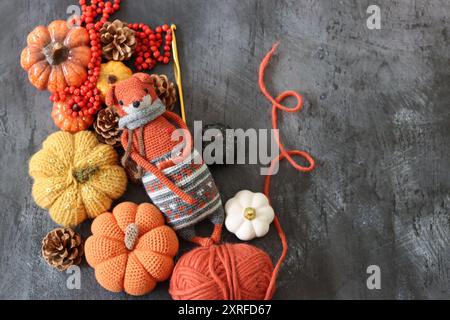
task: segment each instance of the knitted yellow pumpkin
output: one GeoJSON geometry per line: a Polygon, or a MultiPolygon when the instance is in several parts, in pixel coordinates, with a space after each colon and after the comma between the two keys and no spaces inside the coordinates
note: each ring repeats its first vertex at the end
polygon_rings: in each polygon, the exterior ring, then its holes
{"type": "Polygon", "coordinates": [[[49,209],[50,215],[55,222],[63,226],[76,226],[87,218],[94,218],[109,209],[113,200],[119,197],[124,193],[127,183],[126,175],[123,168],[117,164],[118,157],[113,147],[104,144],[100,144],[93,133],[88,131],[83,131],[75,134],[64,132],[58,132],[51,135],[44,141],[43,148],[31,158],[29,166],[29,173],[34,179],[32,194],[35,201],[42,208],[49,209]]]}

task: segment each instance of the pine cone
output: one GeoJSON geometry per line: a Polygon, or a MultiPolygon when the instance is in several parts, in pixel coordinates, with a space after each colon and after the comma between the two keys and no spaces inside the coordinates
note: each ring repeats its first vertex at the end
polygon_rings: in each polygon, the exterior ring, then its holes
{"type": "Polygon", "coordinates": [[[109,60],[121,61],[128,60],[132,55],[136,46],[137,42],[135,36],[135,31],[129,28],[127,24],[119,20],[115,20],[114,22],[106,22],[103,26],[100,31],[100,37],[102,45],[103,56],[109,60]]]}
{"type": "Polygon", "coordinates": [[[122,130],[119,127],[119,116],[113,108],[106,108],[99,111],[97,115],[96,121],[94,123],[94,127],[97,138],[101,143],[107,144],[116,147],[120,145],[120,142],[122,130]]]}
{"type": "Polygon", "coordinates": [[[75,232],[70,228],[57,228],[48,233],[42,241],[42,255],[49,265],[61,271],[65,271],[73,265],[77,265],[81,262],[84,251],[82,240],[80,235],[75,232]]]}
{"type": "Polygon", "coordinates": [[[168,110],[172,110],[177,100],[177,91],[174,83],[170,81],[166,75],[161,75],[153,74],[149,76],[151,76],[156,93],[160,99],[165,105],[168,110]]]}

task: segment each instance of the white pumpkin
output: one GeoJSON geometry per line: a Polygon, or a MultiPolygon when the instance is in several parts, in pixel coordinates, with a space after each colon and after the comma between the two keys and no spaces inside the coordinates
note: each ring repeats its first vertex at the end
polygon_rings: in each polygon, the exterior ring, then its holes
{"type": "Polygon", "coordinates": [[[233,198],[229,199],[225,205],[226,218],[225,223],[227,230],[233,233],[241,240],[246,241],[254,239],[256,237],[262,237],[266,235],[274,218],[274,211],[265,195],[261,193],[254,193],[248,190],[244,190],[237,193],[233,198]]]}

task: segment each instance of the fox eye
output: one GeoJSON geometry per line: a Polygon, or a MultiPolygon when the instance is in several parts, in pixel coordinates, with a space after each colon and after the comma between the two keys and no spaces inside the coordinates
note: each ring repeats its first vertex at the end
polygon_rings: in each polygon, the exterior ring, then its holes
{"type": "Polygon", "coordinates": [[[120,100],[119,103],[122,107],[124,104],[122,100],[120,100]]]}
{"type": "Polygon", "coordinates": [[[144,90],[147,95],[149,92],[149,91],[146,87],[144,90]]]}

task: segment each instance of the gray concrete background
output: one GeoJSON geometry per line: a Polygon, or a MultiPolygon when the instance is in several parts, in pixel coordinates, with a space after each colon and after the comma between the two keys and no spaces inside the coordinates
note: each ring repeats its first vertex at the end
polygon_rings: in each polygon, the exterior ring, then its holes
{"type": "MultiPolygon", "coordinates": [[[[307,149],[317,160],[317,169],[309,174],[300,174],[285,164],[273,180],[272,193],[274,205],[287,234],[290,250],[279,277],[276,299],[388,299],[450,298],[450,263],[449,259],[450,227],[449,211],[450,131],[450,52],[448,46],[450,2],[446,0],[341,1],[171,0],[123,1],[122,10],[115,16],[131,22],[145,22],[151,25],[175,22],[179,27],[178,35],[185,87],[188,121],[202,120],[206,123],[223,122],[234,128],[266,128],[270,126],[270,107],[257,88],[257,72],[259,63],[274,41],[281,40],[281,46],[267,73],[267,84],[273,94],[289,88],[304,93],[306,104],[303,113],[280,116],[285,146],[307,149]],[[373,264],[379,265],[382,273],[382,289],[371,291],[366,288],[366,267],[373,264]],[[382,29],[371,31],[366,26],[366,7],[375,3],[381,6],[382,29]]],[[[39,92],[31,86],[19,64],[19,53],[25,45],[26,36],[36,25],[67,17],[66,9],[74,0],[1,0],[0,5],[0,161],[2,168],[0,172],[0,298],[37,299],[130,299],[128,295],[108,293],[97,284],[92,269],[82,264],[82,290],[67,290],[66,285],[67,276],[50,269],[40,257],[40,241],[54,226],[46,212],[35,205],[30,195],[31,181],[27,173],[27,161],[40,147],[45,137],[56,130],[50,117],[51,106],[46,92],[39,92]]],[[[256,164],[212,169],[225,201],[241,189],[262,190],[263,179],[256,164]]],[[[278,239],[273,229],[269,235],[252,243],[267,251],[275,260],[281,251],[278,239]]],[[[142,188],[131,186],[123,199],[142,202],[148,199],[142,188]]],[[[142,299],[168,299],[167,282],[142,299]]],[[[86,223],[77,230],[88,237],[90,223],[86,223]]],[[[157,67],[154,72],[171,74],[171,68],[157,67]]],[[[225,241],[237,241],[233,235],[226,234],[225,241]]]]}

